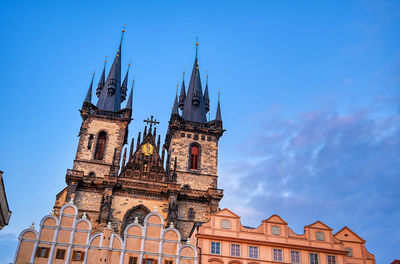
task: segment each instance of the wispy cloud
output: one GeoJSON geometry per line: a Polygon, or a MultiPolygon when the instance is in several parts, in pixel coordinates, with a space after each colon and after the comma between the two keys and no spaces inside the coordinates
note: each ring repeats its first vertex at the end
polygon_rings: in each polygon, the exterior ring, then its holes
{"type": "Polygon", "coordinates": [[[225,188],[224,206],[230,207],[244,217],[244,221],[257,226],[260,218],[265,218],[275,213],[281,214],[297,232],[302,232],[301,227],[319,219],[336,229],[346,225],[352,228],[368,241],[367,247],[374,249],[372,253],[387,255],[388,246],[393,251],[400,251],[399,241],[400,233],[397,226],[400,221],[400,200],[399,196],[400,176],[400,114],[391,114],[379,115],[368,109],[358,109],[344,115],[334,111],[318,110],[302,113],[292,118],[279,118],[275,112],[273,117],[265,118],[255,133],[246,139],[246,143],[240,146],[240,151],[245,154],[241,162],[233,162],[222,173],[230,182],[225,188]],[[385,239],[385,248],[381,243],[382,238],[377,229],[391,236],[385,239]],[[259,217],[255,221],[254,216],[259,217]]]}

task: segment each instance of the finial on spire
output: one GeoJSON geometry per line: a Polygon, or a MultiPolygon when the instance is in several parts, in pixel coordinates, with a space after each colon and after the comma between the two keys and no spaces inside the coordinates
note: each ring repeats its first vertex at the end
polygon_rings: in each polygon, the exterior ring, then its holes
{"type": "Polygon", "coordinates": [[[176,96],[178,96],[178,90],[179,84],[177,82],[176,87],[176,96]]]}
{"type": "Polygon", "coordinates": [[[199,42],[199,37],[196,37],[196,56],[195,56],[197,60],[198,54],[198,47],[199,43],[198,40],[199,42]]]}
{"type": "Polygon", "coordinates": [[[126,26],[124,23],[122,30],[121,38],[120,43],[120,47],[121,47],[123,39],[123,38],[125,31],[126,26]]]}

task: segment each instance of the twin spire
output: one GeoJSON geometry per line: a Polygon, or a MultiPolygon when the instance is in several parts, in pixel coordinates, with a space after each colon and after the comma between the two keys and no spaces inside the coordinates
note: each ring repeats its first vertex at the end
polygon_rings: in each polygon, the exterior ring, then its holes
{"type": "MultiPolygon", "coordinates": [[[[199,63],[197,58],[198,52],[198,42],[196,42],[196,55],[193,67],[188,89],[186,94],[184,74],[180,93],[179,98],[179,102],[177,96],[175,97],[174,106],[173,104],[172,114],[179,114],[178,107],[182,112],[182,118],[185,120],[194,122],[205,123],[208,121],[206,115],[210,110],[210,102],[208,84],[208,73],[206,76],[206,84],[204,94],[202,88],[199,67],[199,63]]],[[[222,121],[221,115],[220,104],[218,99],[218,103],[216,115],[216,119],[214,120],[222,121]]]]}
{"type": "MultiPolygon", "coordinates": [[[[103,70],[96,90],[96,94],[98,98],[97,104],[97,108],[107,111],[111,111],[115,112],[121,110],[121,103],[126,99],[127,95],[128,76],[130,64],[129,64],[127,72],[121,86],[121,57],[122,43],[125,30],[123,28],[121,38],[120,45],[108,75],[107,79],[105,81],[105,69],[107,60],[105,61],[103,70]]],[[[91,97],[93,82],[93,78],[85,99],[85,102],[91,102],[91,97]]],[[[132,89],[127,102],[126,108],[132,109],[132,89]]],[[[132,88],[133,90],[133,83],[132,88]]]]}
{"type": "MultiPolygon", "coordinates": [[[[171,115],[179,115],[179,109],[181,109],[183,119],[189,121],[203,123],[207,123],[207,119],[206,115],[210,110],[210,103],[208,83],[208,73],[206,76],[206,86],[203,94],[201,82],[198,58],[198,42],[196,42],[196,55],[187,92],[186,93],[185,80],[185,71],[183,74],[183,79],[179,98],[176,93],[171,115]]],[[[125,30],[123,28],[119,48],[116,55],[108,75],[107,79],[105,79],[105,71],[107,59],[105,60],[104,67],[96,90],[96,94],[99,99],[96,106],[101,110],[116,112],[121,110],[121,103],[127,98],[128,82],[130,63],[121,85],[121,65],[122,43],[125,30]]],[[[92,98],[92,93],[94,73],[86,96],[84,101],[90,103],[92,98]]],[[[134,80],[133,80],[131,89],[126,106],[127,109],[132,109],[134,80]]],[[[219,95],[215,121],[216,120],[222,122],[219,95]]]]}

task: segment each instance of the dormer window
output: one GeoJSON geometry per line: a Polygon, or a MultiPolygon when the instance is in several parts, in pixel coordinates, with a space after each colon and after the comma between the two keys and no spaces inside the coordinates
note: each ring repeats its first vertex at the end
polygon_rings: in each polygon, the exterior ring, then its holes
{"type": "Polygon", "coordinates": [[[325,239],[324,236],[324,233],[322,232],[316,232],[316,239],[322,241],[326,240],[325,239]]]}
{"type": "Polygon", "coordinates": [[[200,149],[198,145],[192,145],[190,149],[190,169],[193,170],[199,170],[199,159],[200,149]]]}
{"type": "Polygon", "coordinates": [[[281,226],[272,226],[272,235],[280,235],[281,234],[280,227],[281,226]]]}

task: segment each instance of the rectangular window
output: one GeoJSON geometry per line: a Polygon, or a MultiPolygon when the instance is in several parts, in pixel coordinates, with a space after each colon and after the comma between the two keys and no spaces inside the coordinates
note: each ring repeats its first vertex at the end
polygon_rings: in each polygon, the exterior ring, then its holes
{"type": "Polygon", "coordinates": [[[283,261],[283,254],[282,249],[273,249],[273,255],[274,261],[278,261],[281,262],[283,261]]]}
{"type": "Polygon", "coordinates": [[[154,259],[144,259],[143,263],[146,264],[155,264],[156,262],[155,263],[154,259]]]}
{"type": "Polygon", "coordinates": [[[49,254],[49,248],[45,247],[38,247],[36,253],[36,255],[37,257],[48,258],[49,254]]]}
{"type": "Polygon", "coordinates": [[[228,220],[222,220],[221,223],[221,227],[224,229],[230,229],[230,221],[228,220]]]}
{"type": "Polygon", "coordinates": [[[173,264],[173,261],[169,260],[165,260],[165,264],[173,264]]]}
{"type": "Polygon", "coordinates": [[[211,242],[211,254],[215,254],[219,255],[220,253],[220,242],[211,242]]]}
{"type": "Polygon", "coordinates": [[[254,246],[249,246],[249,258],[258,259],[258,247],[254,246]]]}
{"type": "Polygon", "coordinates": [[[84,259],[85,252],[81,251],[73,251],[72,258],[73,261],[83,261],[84,259]]]}
{"type": "Polygon", "coordinates": [[[336,256],[328,255],[327,258],[327,263],[330,264],[336,264],[336,256]]]}
{"type": "Polygon", "coordinates": [[[231,256],[238,257],[240,257],[241,254],[239,253],[241,253],[240,246],[239,244],[231,244],[231,256]]]}
{"type": "Polygon", "coordinates": [[[129,257],[129,264],[137,264],[137,257],[129,257]]]}
{"type": "Polygon", "coordinates": [[[66,250],[64,249],[57,249],[56,254],[56,259],[64,259],[66,250]]]}
{"type": "Polygon", "coordinates": [[[319,258],[318,254],[314,253],[310,253],[310,264],[319,264],[319,258]]]}
{"type": "Polygon", "coordinates": [[[291,251],[291,263],[298,264],[300,263],[300,252],[298,251],[291,251]]]}
{"type": "Polygon", "coordinates": [[[316,232],[316,239],[322,241],[326,240],[324,238],[324,233],[322,232],[316,232]]]}
{"type": "Polygon", "coordinates": [[[272,226],[272,235],[280,235],[281,234],[280,230],[280,226],[272,226]]]}

